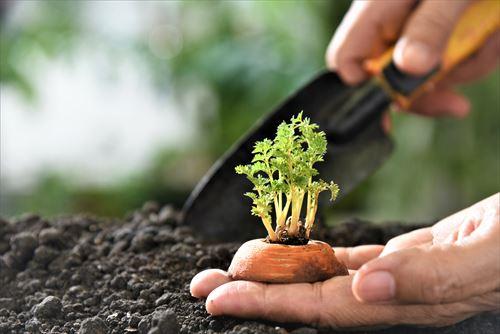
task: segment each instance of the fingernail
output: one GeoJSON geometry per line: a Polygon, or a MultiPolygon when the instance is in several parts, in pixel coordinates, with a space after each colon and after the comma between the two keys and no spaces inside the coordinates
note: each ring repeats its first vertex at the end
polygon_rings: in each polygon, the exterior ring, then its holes
{"type": "Polygon", "coordinates": [[[390,272],[384,271],[376,271],[366,275],[359,281],[356,293],[358,297],[362,300],[366,302],[379,302],[391,300],[395,297],[395,282],[394,278],[390,272]]]}
{"type": "Polygon", "coordinates": [[[404,37],[397,45],[394,52],[394,59],[397,65],[400,66],[402,70],[415,74],[425,74],[435,66],[437,62],[437,55],[428,45],[419,41],[411,41],[404,37]]]}

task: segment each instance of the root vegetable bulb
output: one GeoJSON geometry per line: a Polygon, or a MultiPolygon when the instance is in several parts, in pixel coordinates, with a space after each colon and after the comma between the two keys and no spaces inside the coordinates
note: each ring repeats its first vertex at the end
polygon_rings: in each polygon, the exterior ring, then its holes
{"type": "Polygon", "coordinates": [[[298,283],[323,281],[335,276],[348,275],[348,271],[345,265],[336,258],[333,249],[327,244],[321,241],[311,240],[305,245],[299,246],[269,243],[262,239],[256,239],[244,243],[237,251],[228,270],[230,277],[235,280],[246,280],[273,283],[298,283]]]}

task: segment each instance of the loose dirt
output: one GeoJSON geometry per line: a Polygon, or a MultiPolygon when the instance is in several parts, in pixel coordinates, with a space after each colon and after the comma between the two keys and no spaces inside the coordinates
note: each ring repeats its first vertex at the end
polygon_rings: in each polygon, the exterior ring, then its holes
{"type": "MultiPolygon", "coordinates": [[[[178,213],[170,206],[160,207],[153,203],[146,203],[142,208],[122,219],[103,219],[82,215],[49,219],[30,214],[11,220],[0,219],[0,333],[134,333],[147,334],[170,333],[242,333],[313,334],[339,331],[320,330],[298,324],[293,325],[244,320],[226,317],[212,317],[206,313],[203,300],[192,298],[189,293],[189,282],[196,273],[207,268],[227,268],[239,244],[235,243],[226,244],[204,245],[189,228],[178,223],[178,213]]],[[[353,219],[330,229],[323,229],[312,236],[317,239],[339,246],[349,246],[371,243],[384,243],[392,237],[417,227],[392,224],[381,226],[353,219]]],[[[500,327],[500,317],[491,315],[482,315],[453,326],[440,329],[426,329],[411,327],[394,327],[383,331],[389,333],[495,333],[500,327]]]]}

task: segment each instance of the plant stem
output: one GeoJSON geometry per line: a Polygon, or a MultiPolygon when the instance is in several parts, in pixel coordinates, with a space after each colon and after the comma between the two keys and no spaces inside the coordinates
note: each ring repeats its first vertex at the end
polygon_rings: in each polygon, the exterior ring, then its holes
{"type": "Polygon", "coordinates": [[[278,221],[279,217],[281,214],[281,205],[279,203],[278,197],[276,196],[275,195],[274,200],[275,214],[276,218],[276,222],[278,221]]]}
{"type": "Polygon", "coordinates": [[[272,225],[270,221],[263,216],[261,216],[261,218],[264,224],[269,236],[271,241],[277,241],[277,237],[275,232],[272,228],[272,225]]]}
{"type": "MultiPolygon", "coordinates": [[[[309,224],[310,217],[311,203],[311,191],[309,190],[307,192],[307,201],[306,212],[305,223],[306,229],[308,228],[309,224]]],[[[312,178],[309,178],[308,185],[308,189],[311,189],[310,188],[312,180],[312,178]]]]}
{"type": "Polygon", "coordinates": [[[286,199],[287,198],[285,206],[282,211],[278,221],[277,224],[278,227],[280,227],[284,226],[287,218],[288,213],[291,203],[291,196],[286,195],[286,199]]]}
{"type": "Polygon", "coordinates": [[[293,236],[298,234],[299,228],[298,223],[300,219],[300,214],[303,202],[305,192],[299,189],[297,191],[296,189],[292,195],[293,196],[292,205],[292,215],[291,222],[289,230],[289,234],[293,236]]]}
{"type": "MultiPolygon", "coordinates": [[[[308,217],[306,225],[306,229],[309,230],[311,229],[314,223],[314,221],[318,205],[317,206],[317,201],[316,199],[315,203],[311,203],[311,209],[308,213],[308,217]]],[[[317,199],[318,194],[316,194],[315,197],[317,199]]]]}
{"type": "Polygon", "coordinates": [[[280,209],[280,214],[281,216],[281,211],[283,208],[283,203],[282,198],[283,200],[282,195],[284,194],[280,191],[278,199],[278,201],[280,209]]]}

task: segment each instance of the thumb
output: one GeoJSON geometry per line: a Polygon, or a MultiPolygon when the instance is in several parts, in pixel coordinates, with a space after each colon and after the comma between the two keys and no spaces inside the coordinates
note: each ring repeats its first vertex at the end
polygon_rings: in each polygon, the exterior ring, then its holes
{"type": "Polygon", "coordinates": [[[437,66],[440,61],[442,53],[446,46],[448,39],[463,11],[467,6],[470,1],[464,0],[451,1],[443,0],[436,0],[434,1],[422,1],[408,21],[401,37],[395,46],[394,55],[394,62],[399,69],[405,72],[416,75],[421,75],[427,73],[437,66]]]}
{"type": "Polygon", "coordinates": [[[435,304],[459,301],[469,297],[482,294],[497,288],[500,284],[498,274],[500,273],[499,262],[496,258],[498,251],[497,240],[490,241],[479,244],[456,244],[428,245],[398,251],[371,261],[363,266],[355,275],[352,287],[353,293],[357,299],[363,302],[385,302],[389,301],[405,303],[413,303],[435,304]]]}

